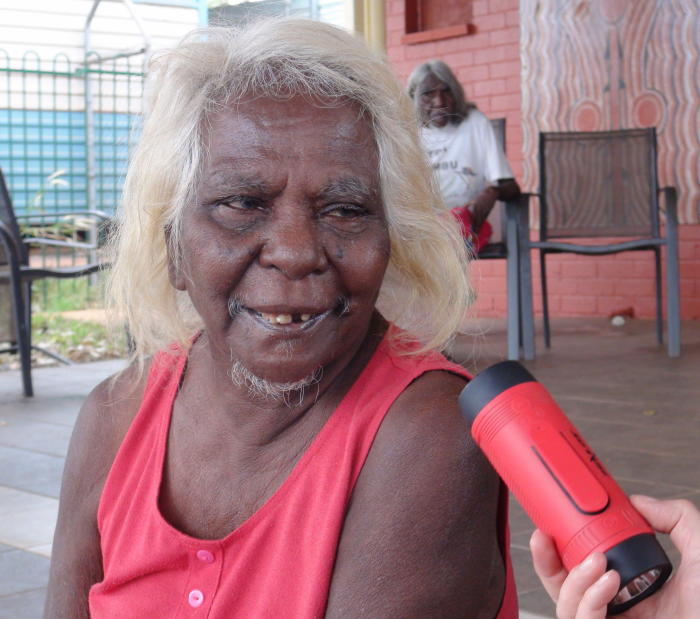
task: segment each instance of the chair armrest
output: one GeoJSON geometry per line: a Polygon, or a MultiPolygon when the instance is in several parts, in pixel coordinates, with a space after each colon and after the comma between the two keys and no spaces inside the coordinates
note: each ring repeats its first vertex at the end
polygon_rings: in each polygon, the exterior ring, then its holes
{"type": "MultiPolygon", "coordinates": [[[[94,224],[101,229],[109,227],[114,219],[102,211],[84,211],[63,212],[52,214],[32,214],[17,216],[17,221],[22,221],[25,225],[33,223],[40,227],[49,227],[76,218],[81,218],[86,222],[85,229],[94,224]]],[[[64,248],[91,250],[99,249],[99,237],[96,243],[90,243],[55,239],[48,237],[29,237],[22,240],[25,245],[40,245],[64,248]]]]}
{"type": "Polygon", "coordinates": [[[517,224],[517,231],[520,245],[521,244],[529,242],[530,218],[530,198],[534,195],[538,195],[528,192],[522,192],[515,201],[515,204],[511,208],[512,212],[512,216],[516,218],[517,224]]]}
{"type": "Polygon", "coordinates": [[[79,216],[86,218],[94,218],[103,222],[110,222],[113,218],[105,212],[99,211],[93,211],[83,210],[81,211],[61,212],[46,214],[33,214],[17,215],[16,218],[19,221],[29,222],[36,221],[43,224],[47,219],[52,218],[56,220],[79,216]]]}
{"type": "Polygon", "coordinates": [[[523,214],[525,221],[529,221],[529,204],[531,196],[536,195],[528,192],[521,192],[517,197],[505,203],[506,207],[506,213],[508,217],[513,217],[523,222],[523,214]]]}
{"type": "Polygon", "coordinates": [[[677,191],[675,187],[671,186],[667,186],[665,187],[659,188],[658,192],[664,196],[664,210],[667,222],[672,224],[677,225],[678,221],[677,212],[677,191]]]}
{"type": "Polygon", "coordinates": [[[20,249],[17,245],[14,237],[9,228],[4,222],[0,221],[0,242],[4,248],[7,260],[10,264],[19,266],[21,263],[21,253],[20,249]]]}
{"type": "Polygon", "coordinates": [[[90,243],[86,243],[70,241],[64,241],[56,239],[37,237],[23,238],[23,243],[28,246],[30,245],[39,246],[48,246],[58,248],[93,250],[99,249],[97,245],[90,243]]]}

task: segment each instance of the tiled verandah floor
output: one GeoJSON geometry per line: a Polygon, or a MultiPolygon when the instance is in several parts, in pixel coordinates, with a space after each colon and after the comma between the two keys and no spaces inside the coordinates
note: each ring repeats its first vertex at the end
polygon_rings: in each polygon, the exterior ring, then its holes
{"type": "MultiPolygon", "coordinates": [[[[632,321],[620,328],[612,328],[606,320],[554,320],[552,350],[543,352],[540,339],[537,359],[525,365],[549,389],[623,487],[630,492],[644,492],[659,497],[687,497],[700,507],[700,322],[683,323],[683,353],[681,359],[669,359],[653,338],[653,325],[647,321],[632,321]]],[[[103,362],[41,369],[34,372],[36,397],[23,399],[18,371],[0,372],[0,618],[22,619],[40,617],[48,574],[48,565],[63,464],[72,426],[82,400],[97,382],[121,367],[121,362],[103,362]]],[[[517,504],[511,504],[512,551],[523,618],[533,613],[553,617],[553,608],[532,571],[527,546],[533,526],[517,504]]],[[[452,354],[472,370],[479,370],[503,358],[505,349],[505,335],[501,321],[481,321],[470,326],[472,333],[458,338],[452,354]]]]}

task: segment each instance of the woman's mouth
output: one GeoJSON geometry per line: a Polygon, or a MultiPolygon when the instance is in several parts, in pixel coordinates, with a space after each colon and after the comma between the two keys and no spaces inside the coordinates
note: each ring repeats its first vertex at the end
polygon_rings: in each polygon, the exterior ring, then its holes
{"type": "Polygon", "coordinates": [[[307,309],[280,311],[272,311],[253,308],[236,301],[229,303],[229,312],[232,318],[241,314],[247,314],[266,327],[276,330],[283,329],[295,329],[304,330],[309,329],[320,322],[325,318],[333,314],[339,317],[347,313],[349,309],[349,302],[342,296],[332,308],[315,310],[307,309]]]}
{"type": "Polygon", "coordinates": [[[322,314],[298,313],[287,313],[275,314],[263,312],[256,312],[252,309],[251,311],[261,317],[270,324],[275,325],[287,325],[293,323],[299,323],[303,324],[308,322],[312,319],[322,314]]]}

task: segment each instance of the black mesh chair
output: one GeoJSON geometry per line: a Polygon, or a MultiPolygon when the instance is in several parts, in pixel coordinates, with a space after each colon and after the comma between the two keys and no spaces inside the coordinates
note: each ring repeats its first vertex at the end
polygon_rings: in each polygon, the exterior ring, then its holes
{"type": "MultiPolygon", "coordinates": [[[[41,238],[22,238],[7,186],[0,168],[0,290],[5,298],[9,289],[10,307],[11,313],[5,317],[0,316],[0,320],[6,320],[10,347],[0,352],[19,352],[20,358],[24,395],[29,397],[33,395],[31,372],[31,350],[36,349],[60,361],[66,360],[52,352],[31,345],[31,301],[32,283],[37,280],[47,278],[74,278],[88,275],[108,266],[98,261],[76,266],[49,268],[29,266],[29,245],[40,245],[62,248],[87,250],[94,246],[84,243],[41,238]]],[[[90,218],[103,226],[110,218],[102,212],[82,211],[73,213],[61,213],[61,216],[69,215],[90,218]]]]}
{"type": "MultiPolygon", "coordinates": [[[[501,240],[490,243],[481,248],[477,256],[478,260],[503,259],[507,260],[507,354],[509,360],[518,360],[520,356],[520,346],[523,345],[523,355],[525,359],[534,359],[534,347],[531,346],[532,338],[523,338],[523,331],[529,332],[535,328],[531,325],[523,324],[523,319],[532,321],[532,315],[522,313],[522,293],[520,280],[521,260],[525,260],[529,269],[530,261],[528,252],[523,256],[519,250],[519,230],[522,225],[527,226],[528,216],[529,194],[524,193],[512,201],[502,203],[500,216],[501,240]]],[[[490,121],[499,142],[505,153],[505,118],[497,118],[490,121]]],[[[529,289],[525,294],[532,295],[529,289]]]]}
{"type": "Polygon", "coordinates": [[[659,189],[657,178],[657,153],[655,128],[594,132],[546,132],[539,135],[540,205],[539,241],[523,240],[528,246],[539,250],[542,288],[545,346],[550,347],[550,329],[547,296],[546,256],[553,253],[572,253],[591,256],[644,250],[653,252],[655,261],[657,310],[656,329],[658,342],[663,342],[661,248],[666,247],[668,354],[673,357],[680,355],[679,278],[676,191],[672,186],[659,189]],[[665,221],[665,234],[661,234],[659,193],[664,193],[665,221]],[[558,239],[597,239],[601,239],[600,243],[564,241],[558,239]]]}

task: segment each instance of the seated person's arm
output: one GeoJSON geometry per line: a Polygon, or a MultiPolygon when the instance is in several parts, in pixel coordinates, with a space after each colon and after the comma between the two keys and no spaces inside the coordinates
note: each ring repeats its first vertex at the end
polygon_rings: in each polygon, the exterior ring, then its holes
{"type": "Polygon", "coordinates": [[[498,545],[497,526],[498,479],[470,437],[467,426],[458,413],[457,398],[465,379],[443,372],[431,372],[417,379],[394,403],[379,431],[353,494],[340,543],[329,598],[326,617],[422,617],[452,617],[493,618],[498,610],[505,586],[505,572],[498,545]]]}
{"type": "Polygon", "coordinates": [[[508,179],[499,179],[497,187],[491,186],[487,187],[472,203],[472,229],[477,234],[483,223],[488,217],[496,201],[508,201],[517,197],[520,193],[520,189],[518,184],[513,178],[508,179]]]}
{"type": "Polygon", "coordinates": [[[102,579],[102,567],[99,532],[97,526],[97,510],[103,486],[117,450],[132,418],[138,408],[142,387],[133,388],[134,378],[133,372],[130,368],[120,376],[113,386],[109,379],[95,388],[84,403],[78,416],[69,447],[62,482],[57,525],[54,536],[50,574],[44,613],[45,619],[77,619],[89,617],[88,594],[91,586],[102,579]]]}

